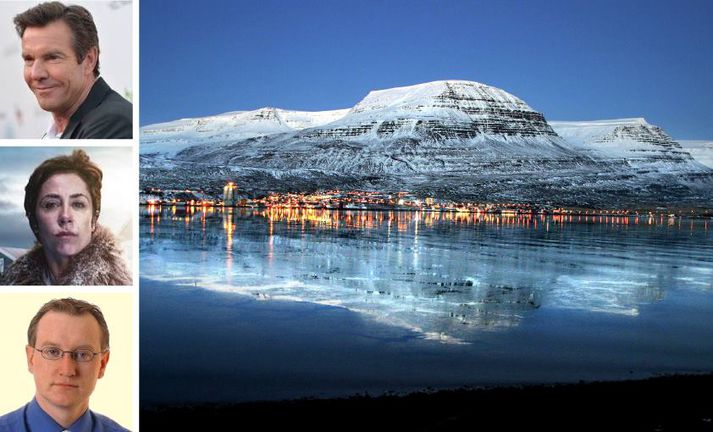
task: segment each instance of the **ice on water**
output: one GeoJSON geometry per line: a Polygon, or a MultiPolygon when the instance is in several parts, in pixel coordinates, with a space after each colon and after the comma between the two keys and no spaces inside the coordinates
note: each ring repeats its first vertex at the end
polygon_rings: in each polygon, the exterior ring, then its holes
{"type": "Polygon", "coordinates": [[[511,218],[470,214],[309,210],[201,209],[150,208],[143,210],[141,250],[141,277],[248,295],[259,300],[301,301],[346,308],[372,320],[413,330],[424,338],[450,343],[469,343],[482,331],[500,331],[517,326],[541,308],[558,308],[637,316],[641,305],[665,300],[667,294],[689,290],[705,290],[713,294],[713,237],[701,220],[684,226],[630,219],[623,223],[530,217],[511,218]]]}

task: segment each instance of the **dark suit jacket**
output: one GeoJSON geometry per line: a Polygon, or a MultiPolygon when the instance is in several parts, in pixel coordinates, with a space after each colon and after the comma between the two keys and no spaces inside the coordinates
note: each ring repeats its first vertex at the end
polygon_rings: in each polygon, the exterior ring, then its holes
{"type": "Polygon", "coordinates": [[[71,117],[68,125],[62,134],[61,139],[132,139],[132,104],[110,88],[102,78],[98,78],[89,93],[85,100],[71,117]]]}

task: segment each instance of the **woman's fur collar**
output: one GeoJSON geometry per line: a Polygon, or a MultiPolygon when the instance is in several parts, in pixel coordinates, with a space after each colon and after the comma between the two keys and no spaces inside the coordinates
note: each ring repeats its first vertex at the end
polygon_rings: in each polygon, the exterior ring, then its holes
{"type": "MultiPolygon", "coordinates": [[[[109,230],[98,225],[89,244],[71,259],[70,265],[64,277],[54,283],[56,285],[131,285],[132,281],[130,272],[126,267],[114,237],[109,230]]],[[[44,276],[48,269],[42,245],[37,243],[29,252],[16,260],[7,270],[2,278],[4,284],[13,285],[45,285],[44,276]]]]}

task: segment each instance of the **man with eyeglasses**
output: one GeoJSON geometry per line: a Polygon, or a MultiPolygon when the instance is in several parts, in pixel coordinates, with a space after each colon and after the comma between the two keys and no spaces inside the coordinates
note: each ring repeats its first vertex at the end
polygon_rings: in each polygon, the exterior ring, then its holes
{"type": "Polygon", "coordinates": [[[127,430],[109,418],[89,410],[89,400],[98,379],[104,375],[109,358],[109,330],[101,310],[96,306],[81,300],[66,298],[51,301],[42,306],[30,323],[28,330],[28,343],[26,350],[28,369],[34,375],[36,390],[34,399],[23,407],[0,418],[0,432],[122,432],[127,430]]]}

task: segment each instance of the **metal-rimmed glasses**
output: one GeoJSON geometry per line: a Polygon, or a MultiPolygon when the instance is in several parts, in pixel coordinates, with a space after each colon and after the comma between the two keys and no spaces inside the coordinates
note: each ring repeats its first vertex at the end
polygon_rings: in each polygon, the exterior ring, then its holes
{"type": "Polygon", "coordinates": [[[94,352],[89,349],[80,349],[72,351],[66,351],[54,346],[48,346],[40,349],[35,347],[32,348],[40,352],[43,358],[54,361],[62,358],[65,354],[69,354],[73,361],[84,363],[92,361],[96,355],[102,354],[108,352],[108,349],[100,352],[94,352]]]}

